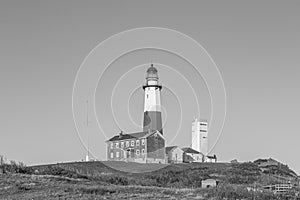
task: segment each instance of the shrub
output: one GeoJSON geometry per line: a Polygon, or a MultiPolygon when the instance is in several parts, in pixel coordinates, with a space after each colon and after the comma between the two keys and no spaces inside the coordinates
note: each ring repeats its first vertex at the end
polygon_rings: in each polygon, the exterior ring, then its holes
{"type": "Polygon", "coordinates": [[[81,178],[85,179],[89,178],[85,175],[80,174],[70,170],[67,170],[61,167],[53,165],[49,165],[51,166],[47,166],[38,170],[38,174],[45,175],[63,176],[71,178],[81,178]]]}
{"type": "Polygon", "coordinates": [[[10,163],[6,163],[3,161],[3,157],[1,155],[0,158],[0,167],[2,172],[5,173],[23,173],[30,174],[32,173],[32,169],[26,166],[24,163],[20,162],[10,161],[10,163]]]}
{"type": "Polygon", "coordinates": [[[252,184],[257,181],[260,175],[261,170],[260,169],[256,164],[249,162],[245,163],[237,164],[232,164],[232,168],[230,169],[226,172],[227,176],[227,181],[232,184],[252,184]]]}
{"type": "Polygon", "coordinates": [[[87,194],[102,195],[116,193],[117,191],[111,188],[99,186],[80,186],[82,187],[73,188],[69,188],[69,190],[73,192],[73,191],[77,191],[82,194],[87,194]]]}

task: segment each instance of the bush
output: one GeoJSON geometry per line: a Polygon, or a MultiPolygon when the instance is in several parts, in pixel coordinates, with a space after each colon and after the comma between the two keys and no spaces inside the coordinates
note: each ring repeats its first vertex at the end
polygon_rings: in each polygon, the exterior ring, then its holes
{"type": "Polygon", "coordinates": [[[82,194],[95,195],[102,195],[115,193],[118,191],[112,188],[100,186],[80,186],[78,187],[70,187],[65,189],[65,192],[78,193],[82,194]]]}
{"type": "Polygon", "coordinates": [[[259,167],[256,164],[249,162],[245,163],[237,164],[232,164],[232,168],[230,169],[226,172],[227,178],[227,182],[231,183],[232,184],[252,184],[258,180],[260,176],[261,171],[259,167]]]}
{"type": "Polygon", "coordinates": [[[32,169],[26,166],[24,163],[20,162],[10,161],[10,163],[5,163],[4,164],[3,159],[4,158],[0,157],[0,167],[2,172],[5,173],[19,173],[30,174],[32,173],[32,169]]]}
{"type": "Polygon", "coordinates": [[[223,186],[216,188],[215,188],[208,190],[208,195],[206,196],[210,198],[223,199],[250,199],[269,200],[278,200],[283,198],[281,197],[276,195],[271,192],[263,191],[265,192],[249,192],[245,187],[236,185],[223,185],[223,186]]]}
{"type": "Polygon", "coordinates": [[[145,175],[144,178],[152,180],[152,183],[154,180],[154,186],[175,187],[201,187],[201,180],[209,177],[208,175],[204,173],[203,169],[187,169],[189,170],[181,171],[171,171],[173,170],[168,171],[164,171],[162,172],[149,175],[145,175]]]}
{"type": "Polygon", "coordinates": [[[47,166],[38,170],[38,174],[45,175],[63,176],[71,178],[81,178],[85,179],[89,178],[85,175],[82,175],[73,171],[64,169],[64,168],[58,166],[50,165],[51,166],[47,166]]]}
{"type": "Polygon", "coordinates": [[[108,175],[102,176],[101,176],[96,179],[102,182],[118,185],[128,185],[129,183],[129,181],[127,177],[123,176],[108,175]]]}

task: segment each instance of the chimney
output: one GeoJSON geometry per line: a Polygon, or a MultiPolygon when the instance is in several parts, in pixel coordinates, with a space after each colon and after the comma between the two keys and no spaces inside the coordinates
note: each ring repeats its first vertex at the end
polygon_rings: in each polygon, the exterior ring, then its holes
{"type": "Polygon", "coordinates": [[[121,130],[119,134],[119,138],[121,138],[123,135],[123,131],[121,130]]]}

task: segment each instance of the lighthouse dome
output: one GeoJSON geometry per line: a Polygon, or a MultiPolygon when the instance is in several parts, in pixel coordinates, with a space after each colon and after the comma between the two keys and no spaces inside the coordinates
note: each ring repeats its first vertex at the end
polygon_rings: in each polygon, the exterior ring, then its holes
{"type": "Polygon", "coordinates": [[[157,74],[158,71],[157,70],[153,65],[153,64],[150,65],[152,66],[147,69],[147,74],[157,74]]]}
{"type": "Polygon", "coordinates": [[[158,71],[153,65],[153,64],[150,65],[152,66],[148,68],[146,74],[146,79],[148,80],[152,79],[150,80],[158,80],[158,71]]]}

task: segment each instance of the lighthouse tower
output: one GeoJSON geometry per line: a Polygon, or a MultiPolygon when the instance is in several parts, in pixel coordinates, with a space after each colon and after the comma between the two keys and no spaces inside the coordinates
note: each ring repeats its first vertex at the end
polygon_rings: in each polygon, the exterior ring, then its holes
{"type": "Polygon", "coordinates": [[[144,91],[145,91],[144,104],[144,114],[143,127],[143,131],[149,131],[156,130],[163,134],[162,124],[161,109],[160,91],[162,87],[158,82],[158,72],[156,68],[151,63],[151,67],[148,68],[146,74],[146,83],[143,87],[144,91]]]}

